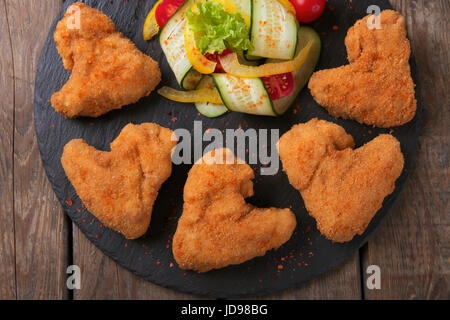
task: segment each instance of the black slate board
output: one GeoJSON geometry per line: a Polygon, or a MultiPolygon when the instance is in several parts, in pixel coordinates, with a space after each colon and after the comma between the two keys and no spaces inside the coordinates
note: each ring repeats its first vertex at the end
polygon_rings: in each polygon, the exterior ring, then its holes
{"type": "MultiPolygon", "coordinates": [[[[261,177],[256,169],[255,196],[248,201],[259,206],[291,207],[297,216],[298,226],[291,240],[276,251],[238,266],[233,266],[203,274],[181,270],[177,266],[172,255],[170,239],[176,228],[176,222],[182,211],[184,185],[190,165],[174,166],[172,175],[162,188],[154,208],[151,225],[147,235],[137,240],[131,241],[101,225],[99,221],[85,209],[64,173],[60,160],[64,145],[72,139],[82,138],[98,149],[109,150],[109,145],[127,123],[154,122],[172,129],[185,128],[192,131],[194,119],[203,121],[203,131],[210,127],[222,130],[228,128],[279,128],[281,135],[294,125],[316,117],[340,124],[352,135],[359,146],[390,130],[366,127],[355,122],[332,118],[326,111],[315,103],[307,89],[303,90],[296,100],[296,105],[302,106],[298,112],[289,111],[282,117],[276,119],[231,113],[217,119],[208,119],[198,114],[193,106],[169,102],[154,93],[135,104],[95,119],[86,118],[70,120],[55,112],[48,101],[53,93],[67,81],[69,73],[64,70],[53,40],[53,35],[56,24],[72,1],[65,1],[62,10],[52,27],[41,54],[36,79],[34,115],[38,142],[45,169],[55,192],[66,212],[88,238],[105,253],[121,265],[147,280],[166,287],[185,292],[223,298],[266,294],[293,287],[333,269],[355,253],[374,233],[389,212],[404,186],[415,157],[421,111],[420,98],[416,119],[404,126],[392,129],[392,133],[399,139],[405,158],[405,170],[397,182],[395,192],[386,198],[382,209],[377,213],[364,234],[345,244],[334,244],[326,239],[317,231],[314,220],[309,216],[299,193],[289,185],[287,178],[281,171],[275,176],[261,177]],[[280,264],[284,267],[280,272],[277,267],[283,257],[289,257],[280,264]]],[[[344,41],[348,28],[365,15],[368,6],[376,4],[383,9],[392,8],[387,0],[353,1],[334,0],[328,2],[335,10],[327,9],[322,18],[312,24],[322,37],[323,50],[318,69],[337,67],[347,63],[344,41]],[[333,26],[338,26],[338,30],[333,30],[333,26]]],[[[130,0],[98,1],[92,0],[85,3],[104,12],[113,19],[118,29],[135,42],[138,47],[159,62],[163,75],[162,85],[178,86],[156,40],[144,42],[141,32],[145,17],[155,1],[130,0]]],[[[418,78],[415,63],[411,58],[413,78],[418,78]]]]}

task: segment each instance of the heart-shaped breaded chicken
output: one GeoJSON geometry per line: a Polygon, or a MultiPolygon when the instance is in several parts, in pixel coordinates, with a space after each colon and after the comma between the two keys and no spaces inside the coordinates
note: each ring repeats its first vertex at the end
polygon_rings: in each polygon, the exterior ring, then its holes
{"type": "Polygon", "coordinates": [[[288,209],[266,208],[257,208],[247,203],[244,199],[253,195],[253,184],[251,180],[254,176],[253,170],[246,163],[238,163],[235,157],[229,149],[217,149],[207,154],[194,165],[190,171],[184,189],[184,207],[173,241],[173,254],[180,268],[203,272],[245,262],[253,258],[264,255],[268,250],[277,248],[289,240],[296,226],[296,220],[294,214],[288,209]]]}
{"type": "Polygon", "coordinates": [[[305,205],[311,216],[316,219],[319,231],[329,239],[338,242],[350,241],[356,234],[362,234],[373,217],[381,207],[385,197],[393,192],[395,186],[395,182],[402,172],[404,160],[399,141],[390,135],[381,135],[365,145],[355,150],[353,138],[345,132],[343,128],[335,124],[325,121],[314,119],[307,123],[297,125],[281,137],[279,144],[279,152],[284,170],[288,176],[290,182],[302,195],[305,205]]]}
{"type": "Polygon", "coordinates": [[[150,223],[153,205],[163,182],[170,176],[172,168],[171,152],[177,141],[172,141],[172,131],[151,123],[147,123],[140,125],[128,124],[112,143],[110,152],[100,151],[86,144],[84,140],[72,140],[65,146],[61,161],[67,176],[74,187],[78,195],[91,213],[95,215],[104,225],[122,234],[129,239],[135,239],[145,234],[150,223]]]}
{"type": "Polygon", "coordinates": [[[380,29],[368,29],[368,17],[357,22],[348,32],[346,39],[346,45],[350,64],[335,69],[323,70],[314,73],[309,82],[311,93],[317,102],[328,110],[331,115],[348,119],[352,119],[362,123],[379,127],[389,127],[402,125],[413,119],[416,111],[415,86],[411,77],[409,61],[410,55],[410,44],[406,36],[404,18],[397,12],[390,10],[381,12],[380,21],[380,29]]]}
{"type": "Polygon", "coordinates": [[[69,118],[81,116],[97,117],[110,111],[136,102],[141,98],[150,94],[162,79],[158,64],[148,56],[139,51],[133,43],[116,30],[113,21],[100,11],[78,2],[69,7],[63,19],[58,23],[54,36],[58,51],[62,58],[64,67],[72,73],[68,81],[59,92],[55,93],[51,98],[51,103],[55,110],[69,118]]]}

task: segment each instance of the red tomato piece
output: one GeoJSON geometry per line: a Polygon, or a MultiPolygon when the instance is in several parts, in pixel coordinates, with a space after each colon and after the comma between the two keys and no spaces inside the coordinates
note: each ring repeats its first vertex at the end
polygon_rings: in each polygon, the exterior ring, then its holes
{"type": "Polygon", "coordinates": [[[309,23],[319,18],[322,14],[325,8],[325,0],[290,0],[296,10],[296,14],[297,20],[303,23],[309,23]]]}
{"type": "Polygon", "coordinates": [[[179,7],[183,4],[185,0],[165,0],[159,4],[155,11],[155,17],[158,24],[160,28],[163,28],[167,21],[172,17],[179,7]]]}
{"type": "Polygon", "coordinates": [[[228,49],[225,49],[220,55],[218,52],[212,53],[214,54],[208,53],[206,53],[204,54],[207,59],[211,61],[213,61],[217,63],[215,71],[215,73],[225,73],[225,72],[219,60],[219,58],[232,53],[232,51],[228,49]]]}
{"type": "Polygon", "coordinates": [[[289,95],[293,91],[294,87],[294,79],[292,73],[286,73],[284,74],[275,75],[267,77],[263,77],[261,78],[268,93],[271,99],[274,101],[289,95]]]}

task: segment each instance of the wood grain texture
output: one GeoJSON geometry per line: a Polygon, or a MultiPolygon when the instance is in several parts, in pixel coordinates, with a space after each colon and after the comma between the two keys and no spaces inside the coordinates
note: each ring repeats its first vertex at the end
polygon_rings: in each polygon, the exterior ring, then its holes
{"type": "Polygon", "coordinates": [[[360,272],[359,255],[357,252],[355,255],[340,266],[332,271],[323,275],[296,288],[284,291],[280,293],[267,296],[260,298],[278,300],[276,299],[291,300],[360,300],[362,296],[360,282],[360,272]]]}
{"type": "Polygon", "coordinates": [[[14,129],[14,74],[12,53],[12,49],[9,34],[9,29],[5,1],[0,1],[0,29],[3,33],[0,37],[0,97],[3,97],[0,101],[0,150],[3,150],[0,154],[0,262],[0,299],[12,299],[16,298],[15,277],[14,229],[13,192],[13,141],[14,137],[13,133],[14,129]]]}
{"type": "Polygon", "coordinates": [[[365,297],[369,299],[449,299],[450,266],[449,262],[450,242],[450,226],[448,196],[449,198],[449,144],[450,96],[449,92],[450,58],[448,53],[450,24],[448,17],[450,13],[450,2],[446,0],[421,1],[391,0],[394,7],[405,15],[409,34],[419,71],[419,82],[424,102],[424,119],[422,133],[420,137],[415,169],[411,174],[407,185],[401,198],[385,223],[369,243],[367,251],[363,255],[363,267],[374,264],[381,267],[381,290],[365,290],[365,297]]]}
{"type": "Polygon", "coordinates": [[[40,156],[36,141],[33,119],[33,97],[35,72],[40,52],[50,26],[61,5],[62,1],[52,1],[6,0],[6,9],[8,17],[14,65],[14,158],[13,162],[14,188],[13,192],[14,200],[16,275],[16,294],[18,299],[59,299],[68,297],[65,284],[67,261],[67,222],[42,168],[40,156]]]}
{"type": "Polygon", "coordinates": [[[79,300],[112,299],[119,299],[117,268],[116,263],[110,259],[92,244],[89,240],[85,238],[79,228],[73,225],[73,254],[74,264],[80,267],[81,271],[81,288],[73,292],[74,299],[79,300]]]}
{"type": "Polygon", "coordinates": [[[208,299],[207,298],[179,292],[156,285],[148,282],[142,278],[135,275],[122,267],[118,266],[118,274],[120,298],[123,299],[132,299],[143,300],[147,299],[156,300],[166,300],[168,299],[185,300],[208,299]]]}

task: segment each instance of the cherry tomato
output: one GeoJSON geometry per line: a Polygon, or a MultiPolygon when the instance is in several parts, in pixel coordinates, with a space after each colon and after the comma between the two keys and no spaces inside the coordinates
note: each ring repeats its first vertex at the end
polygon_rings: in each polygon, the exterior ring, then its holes
{"type": "Polygon", "coordinates": [[[284,74],[275,75],[267,77],[262,77],[261,79],[263,82],[265,87],[269,94],[270,98],[274,101],[289,95],[293,91],[294,87],[294,79],[291,73],[286,73],[284,74]]]}
{"type": "Polygon", "coordinates": [[[225,72],[219,60],[219,57],[222,57],[231,53],[232,53],[232,51],[228,49],[225,49],[220,55],[218,52],[212,53],[214,54],[209,53],[205,53],[205,56],[208,60],[213,61],[217,63],[215,71],[215,73],[225,73],[225,72]]]}
{"type": "Polygon", "coordinates": [[[165,0],[159,4],[155,11],[155,17],[158,24],[160,28],[163,28],[164,26],[170,18],[184,2],[186,0],[165,0]]]}
{"type": "Polygon", "coordinates": [[[322,14],[325,8],[325,0],[290,0],[296,10],[296,16],[298,21],[304,23],[308,23],[313,21],[319,18],[322,14]]]}

